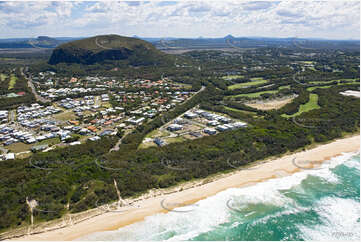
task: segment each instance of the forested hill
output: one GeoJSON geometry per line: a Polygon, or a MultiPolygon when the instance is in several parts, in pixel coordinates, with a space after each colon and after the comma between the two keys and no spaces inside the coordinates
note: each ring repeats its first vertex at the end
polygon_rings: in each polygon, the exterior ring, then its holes
{"type": "Polygon", "coordinates": [[[119,61],[125,64],[136,66],[159,65],[168,63],[170,56],[161,52],[148,42],[135,38],[124,37],[116,35],[102,35],[69,42],[61,45],[55,48],[49,60],[49,64],[54,65],[60,63],[73,63],[89,65],[97,63],[110,62],[114,62],[119,61]]]}

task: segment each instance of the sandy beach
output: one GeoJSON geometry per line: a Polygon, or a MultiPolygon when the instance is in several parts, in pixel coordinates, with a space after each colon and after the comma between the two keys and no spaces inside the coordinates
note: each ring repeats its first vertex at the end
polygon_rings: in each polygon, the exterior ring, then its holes
{"type": "Polygon", "coordinates": [[[360,148],[360,135],[356,135],[351,137],[340,139],[328,144],[323,144],[307,150],[284,156],[280,158],[270,159],[263,162],[259,162],[255,165],[247,169],[240,170],[224,175],[220,178],[205,184],[186,189],[181,189],[183,185],[177,186],[180,191],[165,195],[161,195],[138,201],[129,206],[124,207],[125,213],[110,212],[99,215],[71,226],[47,232],[20,237],[13,240],[35,240],[39,241],[46,240],[74,240],[93,233],[103,231],[113,230],[142,220],[146,217],[158,213],[164,213],[169,212],[161,206],[162,201],[167,204],[167,208],[173,208],[191,204],[220,192],[229,188],[245,186],[275,178],[289,175],[302,170],[318,166],[324,161],[336,156],[340,155],[344,152],[357,152],[360,148]]]}

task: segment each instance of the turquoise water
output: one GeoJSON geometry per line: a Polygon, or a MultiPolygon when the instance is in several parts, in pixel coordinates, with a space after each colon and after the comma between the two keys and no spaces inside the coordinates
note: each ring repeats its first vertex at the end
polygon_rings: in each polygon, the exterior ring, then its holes
{"type": "Polygon", "coordinates": [[[193,241],[202,240],[231,240],[235,241],[242,240],[360,240],[360,154],[348,153],[332,159],[324,164],[321,169],[313,170],[306,170],[287,177],[274,179],[248,187],[229,189],[199,202],[192,207],[165,214],[158,214],[147,217],[144,221],[127,226],[115,231],[97,233],[86,237],[81,240],[188,240],[193,241]],[[177,211],[187,211],[182,213],[177,211]]]}

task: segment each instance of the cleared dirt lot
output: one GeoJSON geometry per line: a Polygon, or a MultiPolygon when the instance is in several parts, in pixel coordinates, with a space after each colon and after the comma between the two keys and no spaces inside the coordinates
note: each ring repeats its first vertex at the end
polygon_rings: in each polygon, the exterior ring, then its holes
{"type": "Polygon", "coordinates": [[[267,101],[260,101],[256,103],[247,103],[246,105],[256,109],[265,110],[278,109],[291,102],[295,98],[293,97],[284,99],[277,100],[267,101]]]}

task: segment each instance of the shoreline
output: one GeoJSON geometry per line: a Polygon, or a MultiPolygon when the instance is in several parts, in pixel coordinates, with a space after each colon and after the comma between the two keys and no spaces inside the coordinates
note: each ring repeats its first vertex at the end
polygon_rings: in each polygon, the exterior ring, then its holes
{"type": "MultiPolygon", "coordinates": [[[[91,216],[73,225],[40,233],[13,238],[10,240],[75,240],[94,233],[99,232],[115,230],[130,224],[144,220],[145,217],[160,213],[167,213],[171,209],[187,205],[193,204],[201,200],[214,195],[229,188],[236,188],[254,185],[254,184],[275,178],[291,175],[297,172],[319,166],[325,161],[333,157],[341,155],[342,153],[355,152],[360,150],[360,134],[336,140],[325,144],[321,144],[306,150],[284,155],[281,157],[274,157],[259,161],[246,169],[238,170],[225,174],[203,179],[196,182],[189,182],[175,186],[169,189],[155,189],[150,191],[145,198],[124,199],[128,201],[132,201],[132,205],[122,206],[121,210],[127,210],[123,213],[111,212],[105,212],[91,216]],[[306,165],[301,162],[303,169],[295,165],[296,157],[298,161],[312,161],[306,165]],[[166,201],[169,204],[166,209],[160,205],[166,201]],[[173,189],[173,192],[165,193],[165,192],[173,189]],[[158,194],[151,193],[154,191],[158,192],[158,194]],[[210,178],[211,182],[207,182],[210,178]]],[[[92,209],[93,212],[98,209],[92,209]]]]}

